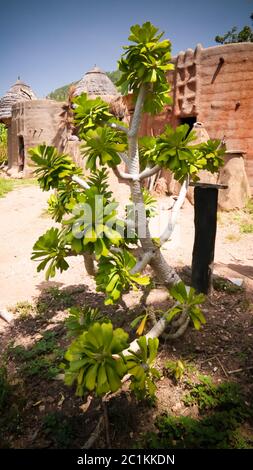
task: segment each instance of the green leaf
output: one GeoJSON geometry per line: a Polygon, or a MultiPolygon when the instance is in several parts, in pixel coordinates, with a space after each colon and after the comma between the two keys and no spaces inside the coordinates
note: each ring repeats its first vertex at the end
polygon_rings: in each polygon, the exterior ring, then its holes
{"type": "Polygon", "coordinates": [[[139,285],[146,285],[150,282],[147,276],[142,277],[138,274],[131,274],[131,269],[136,265],[136,260],[132,254],[124,248],[120,253],[114,253],[107,257],[101,256],[98,263],[98,270],[96,276],[97,290],[106,293],[107,297],[104,304],[109,305],[115,303],[120,297],[123,292],[131,287],[134,288],[139,285]]]}
{"type": "Polygon", "coordinates": [[[177,314],[182,313],[182,307],[177,306],[179,307],[174,307],[168,311],[168,314],[166,316],[166,320],[167,322],[171,322],[172,320],[177,314]]]}
{"type": "Polygon", "coordinates": [[[46,272],[46,279],[48,279],[55,276],[56,270],[58,268],[61,272],[68,269],[69,265],[64,258],[67,256],[68,249],[66,245],[66,241],[64,236],[64,232],[59,230],[58,228],[50,228],[44,235],[40,236],[36,243],[34,244],[33,251],[31,258],[33,260],[39,260],[42,262],[38,265],[37,270],[39,271],[43,269],[49,264],[48,268],[46,272]]]}
{"type": "Polygon", "coordinates": [[[170,289],[170,294],[174,299],[179,301],[181,303],[185,303],[183,302],[187,300],[187,293],[183,282],[179,282],[170,289]]]}
{"type": "Polygon", "coordinates": [[[75,165],[71,157],[64,154],[60,154],[56,148],[52,146],[47,146],[43,144],[38,146],[34,148],[30,148],[28,152],[35,168],[34,173],[38,180],[39,184],[43,191],[58,187],[60,181],[66,181],[76,174],[82,174],[82,170],[75,165]]]}

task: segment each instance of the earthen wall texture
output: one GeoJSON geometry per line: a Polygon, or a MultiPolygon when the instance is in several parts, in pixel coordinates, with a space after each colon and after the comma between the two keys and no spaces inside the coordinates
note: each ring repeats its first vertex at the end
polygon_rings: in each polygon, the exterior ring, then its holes
{"type": "Polygon", "coordinates": [[[199,69],[199,96],[197,120],[202,122],[211,138],[222,139],[225,135],[227,150],[241,150],[245,152],[245,163],[247,175],[252,188],[253,186],[253,70],[253,43],[239,43],[213,47],[206,49],[202,49],[201,53],[199,69]]]}
{"type": "Polygon", "coordinates": [[[53,145],[60,149],[64,132],[64,123],[61,115],[63,103],[60,103],[48,100],[36,100],[28,102],[23,102],[15,104],[12,109],[12,119],[10,131],[10,137],[11,145],[9,166],[13,167],[17,166],[19,148],[18,145],[19,136],[23,136],[24,140],[25,154],[25,163],[24,172],[27,176],[32,170],[29,158],[28,149],[39,144],[53,145]]]}
{"type": "Polygon", "coordinates": [[[173,106],[165,109],[162,113],[155,117],[144,115],[141,128],[141,135],[157,135],[162,132],[166,124],[176,125],[180,124],[182,118],[192,117],[203,123],[211,139],[221,139],[225,136],[227,150],[240,150],[245,152],[245,166],[251,189],[253,189],[253,43],[238,43],[211,47],[204,50],[199,44],[194,51],[188,50],[184,53],[182,51],[174,61],[175,71],[168,74],[168,79],[172,86],[173,106]]]}

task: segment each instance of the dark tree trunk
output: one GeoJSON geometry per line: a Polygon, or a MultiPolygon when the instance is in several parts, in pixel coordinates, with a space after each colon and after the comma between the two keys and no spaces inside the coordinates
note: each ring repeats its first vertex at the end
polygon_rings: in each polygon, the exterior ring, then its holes
{"type": "Polygon", "coordinates": [[[217,210],[218,190],[217,188],[203,187],[194,187],[194,205],[195,215],[194,219],[195,229],[195,236],[192,259],[192,286],[199,292],[206,294],[208,293],[211,287],[212,277],[212,266],[214,258],[215,241],[217,221],[217,210]]]}

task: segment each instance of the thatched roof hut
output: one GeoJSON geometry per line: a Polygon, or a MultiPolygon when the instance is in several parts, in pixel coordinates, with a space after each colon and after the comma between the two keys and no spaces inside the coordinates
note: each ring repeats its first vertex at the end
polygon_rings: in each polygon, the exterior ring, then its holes
{"type": "Polygon", "coordinates": [[[32,100],[36,100],[37,98],[30,86],[18,79],[15,84],[11,86],[11,87],[6,93],[0,100],[0,122],[6,123],[11,120],[12,114],[12,107],[15,103],[23,101],[32,100]]]}
{"type": "Polygon", "coordinates": [[[115,86],[108,76],[98,67],[94,65],[94,68],[87,72],[85,74],[81,80],[79,81],[75,87],[74,95],[77,96],[84,92],[88,94],[90,98],[94,98],[99,96],[105,101],[110,102],[114,100],[119,96],[119,94],[115,86]]]}
{"type": "Polygon", "coordinates": [[[122,96],[117,89],[106,73],[96,66],[94,66],[90,71],[86,72],[82,79],[75,85],[71,89],[71,96],[77,96],[83,93],[87,93],[90,99],[94,99],[99,96],[110,105],[110,110],[117,118],[121,120],[125,118],[127,114],[127,108],[124,102],[122,96]]]}

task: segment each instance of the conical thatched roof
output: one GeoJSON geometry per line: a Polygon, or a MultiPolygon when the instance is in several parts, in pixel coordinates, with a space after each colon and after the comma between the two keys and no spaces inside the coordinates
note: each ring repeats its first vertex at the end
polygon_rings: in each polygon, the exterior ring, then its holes
{"type": "Polygon", "coordinates": [[[119,94],[114,84],[105,73],[100,68],[95,66],[95,67],[86,73],[83,78],[79,81],[75,87],[74,95],[77,96],[84,92],[88,94],[90,98],[93,98],[99,96],[106,101],[111,101],[115,99],[119,94]]]}
{"type": "Polygon", "coordinates": [[[10,119],[12,115],[12,105],[18,102],[29,100],[33,100],[37,99],[36,95],[35,95],[30,86],[18,79],[16,83],[12,86],[0,100],[0,121],[2,121],[10,119]]]}

